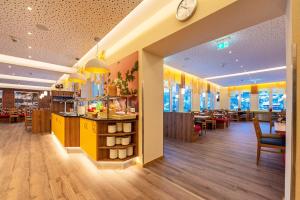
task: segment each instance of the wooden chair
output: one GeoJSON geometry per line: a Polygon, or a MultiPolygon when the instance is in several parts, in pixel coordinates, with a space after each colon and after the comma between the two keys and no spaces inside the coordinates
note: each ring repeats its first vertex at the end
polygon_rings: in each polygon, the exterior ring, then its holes
{"type": "Polygon", "coordinates": [[[13,109],[9,111],[9,121],[11,124],[14,120],[14,122],[18,122],[18,120],[19,116],[17,111],[13,109]]]}
{"type": "Polygon", "coordinates": [[[28,128],[32,128],[32,110],[30,109],[26,109],[25,112],[25,129],[28,130],[28,128]]]}
{"type": "Polygon", "coordinates": [[[204,131],[206,135],[207,124],[206,121],[202,121],[204,122],[201,122],[201,132],[203,135],[204,131]]]}
{"type": "Polygon", "coordinates": [[[285,142],[283,138],[279,135],[275,134],[262,134],[258,119],[255,117],[254,119],[253,117],[253,122],[256,134],[257,140],[257,157],[256,164],[258,165],[259,163],[261,151],[269,152],[274,153],[281,153],[281,154],[285,152],[285,142]],[[264,148],[269,148],[278,150],[280,151],[276,151],[265,149],[261,149],[264,148]]]}

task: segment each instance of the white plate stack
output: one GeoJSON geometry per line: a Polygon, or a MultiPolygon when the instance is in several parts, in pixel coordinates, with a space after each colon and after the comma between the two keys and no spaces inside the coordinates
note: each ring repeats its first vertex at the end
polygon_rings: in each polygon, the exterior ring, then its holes
{"type": "Polygon", "coordinates": [[[123,132],[128,133],[130,133],[132,128],[132,124],[130,123],[123,123],[123,132]]]}
{"type": "Polygon", "coordinates": [[[110,147],[111,146],[115,146],[116,140],[114,136],[110,137],[108,137],[106,138],[107,142],[106,140],[106,145],[110,147]]]}
{"type": "Polygon", "coordinates": [[[133,147],[131,146],[132,147],[128,147],[127,150],[127,156],[132,156],[133,154],[133,147]]]}
{"type": "Polygon", "coordinates": [[[110,159],[114,159],[118,158],[118,150],[116,149],[110,149],[110,159]]]}
{"type": "Polygon", "coordinates": [[[127,149],[119,149],[118,151],[118,155],[119,159],[125,159],[127,156],[127,149]]]}

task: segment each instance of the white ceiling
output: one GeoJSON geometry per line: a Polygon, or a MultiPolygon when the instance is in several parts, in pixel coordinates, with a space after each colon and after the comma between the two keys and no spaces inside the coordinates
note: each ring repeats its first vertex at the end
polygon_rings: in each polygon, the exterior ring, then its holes
{"type": "MultiPolygon", "coordinates": [[[[84,0],[63,0],[47,1],[25,0],[20,0],[16,1],[0,1],[0,54],[2,54],[24,58],[33,57],[30,59],[59,65],[72,67],[77,62],[76,58],[81,58],[89,49],[95,45],[94,37],[103,38],[116,25],[136,7],[142,0],[101,0],[96,1],[84,0]],[[48,31],[37,29],[37,23],[45,26],[49,29],[48,31]],[[17,38],[17,42],[12,42],[11,37],[17,38]],[[31,12],[27,8],[28,6],[32,8],[31,12]],[[27,35],[29,31],[33,35],[27,35]],[[31,45],[31,49],[27,48],[31,45]]],[[[8,69],[8,64],[0,63],[0,74],[10,74],[14,73],[24,76],[58,80],[62,73],[53,72],[24,67],[13,66],[13,69],[8,69]]],[[[34,83],[34,85],[39,85],[39,83],[34,83]]]]}
{"type": "MultiPolygon", "coordinates": [[[[229,35],[231,39],[231,43],[230,47],[222,50],[217,50],[216,41],[213,41],[200,45],[165,58],[165,63],[168,65],[203,78],[255,70],[281,66],[285,66],[285,16],[279,17],[229,35]],[[235,62],[237,58],[239,62],[235,62]]],[[[285,80],[285,70],[277,71],[234,77],[212,80],[211,81],[223,86],[240,85],[265,82],[280,81],[285,80]]]]}

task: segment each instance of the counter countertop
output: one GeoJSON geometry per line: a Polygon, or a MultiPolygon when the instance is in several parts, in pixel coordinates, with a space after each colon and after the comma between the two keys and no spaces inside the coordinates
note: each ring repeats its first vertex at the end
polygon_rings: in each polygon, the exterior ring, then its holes
{"type": "Polygon", "coordinates": [[[71,115],[64,113],[53,113],[63,117],[80,117],[77,115],[71,115]]]}
{"type": "Polygon", "coordinates": [[[82,118],[95,121],[128,121],[137,120],[135,119],[121,119],[107,118],[109,119],[105,118],[95,118],[86,116],[70,115],[63,113],[53,113],[63,117],[78,118],[76,117],[81,118],[82,118]]]}
{"type": "Polygon", "coordinates": [[[95,121],[132,121],[137,119],[119,119],[107,118],[109,119],[105,118],[94,118],[85,116],[81,116],[81,118],[82,118],[95,121]]]}

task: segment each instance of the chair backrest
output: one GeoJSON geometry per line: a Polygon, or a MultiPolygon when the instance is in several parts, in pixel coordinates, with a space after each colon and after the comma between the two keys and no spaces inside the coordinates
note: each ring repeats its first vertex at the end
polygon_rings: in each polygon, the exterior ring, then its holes
{"type": "Polygon", "coordinates": [[[256,116],[254,119],[253,117],[253,122],[256,134],[258,140],[261,138],[262,134],[258,119],[257,118],[256,116]]]}

